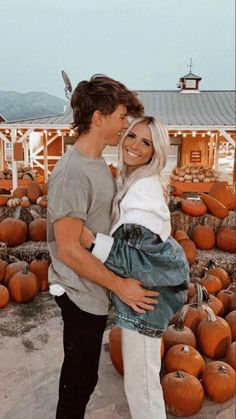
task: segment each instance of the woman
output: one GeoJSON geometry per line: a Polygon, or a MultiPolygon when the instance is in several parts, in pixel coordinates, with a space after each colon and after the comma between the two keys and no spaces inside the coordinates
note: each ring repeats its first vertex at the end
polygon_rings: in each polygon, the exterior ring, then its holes
{"type": "Polygon", "coordinates": [[[159,291],[158,303],[152,311],[146,312],[140,309],[138,314],[120,300],[116,295],[111,295],[115,306],[117,323],[122,327],[122,347],[124,366],[124,384],[132,419],[164,419],[166,415],[159,375],[161,364],[160,348],[161,344],[161,336],[166,329],[169,322],[186,301],[189,276],[188,262],[181,247],[170,235],[171,231],[170,214],[167,203],[167,195],[161,173],[166,163],[169,141],[167,132],[163,125],[152,117],[145,117],[133,121],[122,137],[119,148],[119,159],[117,179],[117,193],[114,199],[112,217],[111,237],[98,233],[95,239],[86,228],[83,240],[85,247],[90,247],[92,253],[104,263],[110,269],[124,277],[133,277],[139,279],[146,288],[159,291]],[[91,246],[91,236],[94,241],[91,246]]]}

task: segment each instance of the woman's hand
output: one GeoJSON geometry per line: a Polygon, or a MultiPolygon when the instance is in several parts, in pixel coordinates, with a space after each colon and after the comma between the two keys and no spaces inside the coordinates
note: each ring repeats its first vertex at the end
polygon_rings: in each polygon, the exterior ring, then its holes
{"type": "Polygon", "coordinates": [[[82,233],[80,238],[80,242],[83,247],[87,249],[89,249],[91,245],[94,241],[96,237],[92,232],[92,231],[87,228],[88,227],[83,227],[82,233]]]}

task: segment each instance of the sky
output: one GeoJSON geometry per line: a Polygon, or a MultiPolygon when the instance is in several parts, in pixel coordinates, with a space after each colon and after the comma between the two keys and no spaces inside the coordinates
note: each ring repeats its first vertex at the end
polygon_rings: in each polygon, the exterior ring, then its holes
{"type": "Polygon", "coordinates": [[[119,80],[133,90],[175,90],[179,78],[189,72],[190,57],[193,62],[192,72],[202,77],[201,90],[235,90],[235,0],[0,0],[0,90],[22,92],[41,91],[64,98],[64,86],[60,70],[66,71],[74,89],[80,80],[86,80],[96,73],[102,73],[119,80]]]}

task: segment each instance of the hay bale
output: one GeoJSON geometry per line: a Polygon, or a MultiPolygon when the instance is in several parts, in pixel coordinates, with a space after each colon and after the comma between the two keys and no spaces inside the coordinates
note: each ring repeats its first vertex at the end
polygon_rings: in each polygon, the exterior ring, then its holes
{"type": "Polygon", "coordinates": [[[47,246],[47,243],[42,241],[37,242],[33,241],[28,241],[19,246],[13,247],[7,249],[7,252],[9,256],[11,255],[16,257],[21,260],[27,261],[29,263],[36,258],[41,255],[51,263],[51,260],[47,246]]]}
{"type": "Polygon", "coordinates": [[[195,262],[191,265],[190,270],[190,275],[193,276],[200,276],[204,273],[204,269],[208,264],[211,259],[215,259],[217,266],[224,268],[230,275],[235,269],[235,264],[236,254],[234,253],[228,253],[216,248],[211,249],[213,250],[197,250],[197,258],[195,262]]]}
{"type": "Polygon", "coordinates": [[[223,219],[220,219],[212,215],[207,213],[202,216],[198,217],[193,217],[189,215],[185,214],[181,210],[177,210],[171,213],[171,219],[172,227],[176,230],[184,230],[191,238],[192,234],[193,228],[203,222],[204,220],[206,224],[213,227],[214,231],[217,232],[220,227],[224,225],[227,225],[231,227],[235,226],[235,215],[234,211],[230,211],[229,216],[223,219]]]}

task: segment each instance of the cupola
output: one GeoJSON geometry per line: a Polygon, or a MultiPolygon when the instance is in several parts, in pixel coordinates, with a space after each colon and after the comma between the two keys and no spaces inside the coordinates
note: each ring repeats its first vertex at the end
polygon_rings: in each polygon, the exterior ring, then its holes
{"type": "Polygon", "coordinates": [[[190,59],[190,63],[189,65],[190,69],[189,73],[184,76],[180,77],[177,87],[180,89],[180,93],[200,93],[199,86],[199,84],[202,79],[202,78],[192,73],[192,68],[193,64],[192,59],[190,59]]]}

